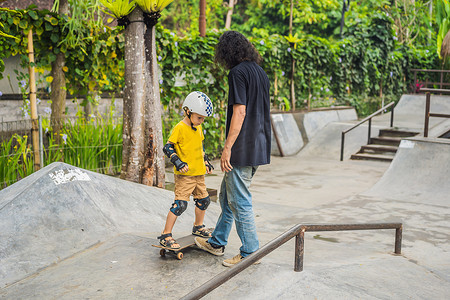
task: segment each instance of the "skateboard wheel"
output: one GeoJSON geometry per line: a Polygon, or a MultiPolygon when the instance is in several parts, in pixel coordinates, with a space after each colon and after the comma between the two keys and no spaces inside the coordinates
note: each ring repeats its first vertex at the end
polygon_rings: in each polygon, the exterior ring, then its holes
{"type": "Polygon", "coordinates": [[[164,257],[166,253],[166,250],[165,249],[161,249],[160,252],[160,256],[163,256],[164,257]]]}
{"type": "Polygon", "coordinates": [[[182,260],[183,256],[183,253],[182,252],[178,252],[177,255],[177,259],[182,260]]]}

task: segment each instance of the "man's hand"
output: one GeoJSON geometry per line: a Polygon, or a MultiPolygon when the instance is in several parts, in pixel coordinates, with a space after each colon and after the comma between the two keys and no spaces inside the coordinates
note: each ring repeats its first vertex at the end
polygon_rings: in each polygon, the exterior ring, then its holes
{"type": "Polygon", "coordinates": [[[221,168],[222,172],[228,172],[232,170],[233,168],[230,162],[231,154],[231,149],[224,148],[221,158],[221,168]]]}
{"type": "Polygon", "coordinates": [[[233,104],[233,113],[231,119],[229,131],[224,147],[221,158],[221,170],[224,172],[230,172],[233,168],[230,163],[231,155],[231,150],[236,140],[240,133],[246,114],[246,106],[241,104],[233,104]]]}

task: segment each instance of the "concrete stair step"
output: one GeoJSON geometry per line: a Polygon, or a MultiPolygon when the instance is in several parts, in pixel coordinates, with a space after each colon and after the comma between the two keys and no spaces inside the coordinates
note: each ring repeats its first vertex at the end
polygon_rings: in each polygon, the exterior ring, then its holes
{"type": "Polygon", "coordinates": [[[366,153],[356,153],[358,154],[353,154],[351,157],[351,159],[358,160],[370,160],[383,161],[390,162],[393,160],[393,156],[391,155],[374,154],[366,153]]]}
{"type": "Polygon", "coordinates": [[[392,153],[396,153],[398,147],[393,146],[389,145],[371,144],[363,146],[362,146],[359,152],[362,153],[385,153],[387,152],[392,153]]]}
{"type": "Polygon", "coordinates": [[[378,136],[380,137],[371,138],[371,144],[387,145],[394,146],[399,146],[402,137],[390,137],[378,136]]]}
{"type": "Polygon", "coordinates": [[[409,131],[410,130],[394,129],[389,128],[385,129],[381,129],[379,132],[379,136],[390,137],[410,137],[415,136],[419,134],[419,132],[409,131]]]}

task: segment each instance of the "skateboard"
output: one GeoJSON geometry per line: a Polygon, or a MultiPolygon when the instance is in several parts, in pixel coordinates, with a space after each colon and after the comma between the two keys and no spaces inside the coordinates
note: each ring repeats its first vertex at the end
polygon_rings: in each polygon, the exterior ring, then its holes
{"type": "Polygon", "coordinates": [[[196,236],[191,234],[190,235],[182,237],[178,239],[176,239],[177,243],[181,246],[177,249],[173,249],[159,245],[152,245],[153,247],[160,248],[160,254],[163,258],[165,256],[166,252],[172,253],[176,255],[177,259],[182,260],[183,256],[183,254],[182,250],[184,249],[195,245],[195,241],[194,240],[196,236]]]}

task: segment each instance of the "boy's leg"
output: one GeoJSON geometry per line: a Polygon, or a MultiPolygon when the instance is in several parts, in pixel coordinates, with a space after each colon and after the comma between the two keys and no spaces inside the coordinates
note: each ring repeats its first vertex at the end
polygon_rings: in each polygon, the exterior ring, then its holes
{"type": "Polygon", "coordinates": [[[204,221],[205,213],[206,215],[206,210],[202,210],[198,207],[195,207],[195,215],[194,226],[198,226],[203,225],[204,221]]]}
{"type": "Polygon", "coordinates": [[[226,183],[226,193],[227,191],[228,204],[235,220],[236,229],[242,243],[240,250],[242,256],[245,257],[259,249],[259,243],[257,235],[252,204],[252,196],[249,190],[252,178],[256,171],[257,167],[250,167],[235,167],[224,176],[227,177],[226,183]]]}
{"type": "MultiPolygon", "coordinates": [[[[166,222],[162,235],[169,233],[172,233],[172,230],[177,219],[177,216],[170,211],[169,212],[167,216],[166,221],[166,222]]],[[[177,248],[181,246],[177,243],[173,243],[175,244],[172,244],[172,247],[177,248]]],[[[172,237],[166,237],[165,239],[166,241],[172,239],[172,237]]]]}
{"type": "Polygon", "coordinates": [[[193,234],[203,237],[211,237],[211,232],[205,228],[204,223],[205,214],[208,207],[210,203],[210,198],[205,182],[205,175],[195,176],[194,177],[196,184],[195,188],[192,194],[193,194],[195,205],[195,218],[194,223],[193,234]]]}
{"type": "MultiPolygon", "coordinates": [[[[168,214],[166,219],[166,223],[164,229],[162,233],[161,240],[163,235],[171,233],[178,216],[182,214],[185,210],[187,207],[187,201],[179,200],[175,200],[168,214]]],[[[163,238],[167,241],[173,239],[173,237],[169,236],[163,238]]],[[[175,248],[179,247],[179,243],[175,243],[171,246],[175,248]]]]}
{"type": "Polygon", "coordinates": [[[163,234],[171,233],[175,223],[177,219],[177,216],[173,213],[170,210],[169,212],[166,219],[166,223],[164,229],[162,233],[163,234]]]}

